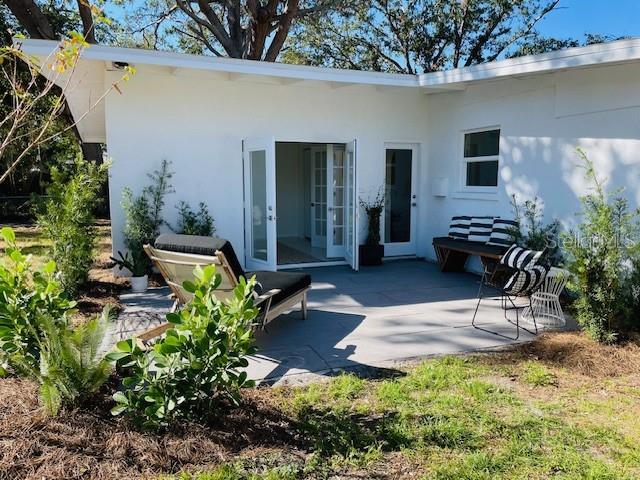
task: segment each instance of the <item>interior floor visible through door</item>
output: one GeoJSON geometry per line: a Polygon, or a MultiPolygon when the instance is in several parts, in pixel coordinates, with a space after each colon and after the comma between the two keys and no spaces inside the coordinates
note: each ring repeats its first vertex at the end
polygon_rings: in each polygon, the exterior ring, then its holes
{"type": "Polygon", "coordinates": [[[286,265],[306,263],[311,263],[328,261],[333,260],[325,256],[325,248],[312,247],[310,239],[302,237],[278,237],[277,248],[278,265],[286,265]]]}

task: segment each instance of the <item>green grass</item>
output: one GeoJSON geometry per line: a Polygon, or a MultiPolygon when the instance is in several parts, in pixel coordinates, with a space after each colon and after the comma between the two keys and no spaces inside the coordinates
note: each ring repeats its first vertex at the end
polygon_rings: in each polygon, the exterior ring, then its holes
{"type": "Polygon", "coordinates": [[[199,480],[226,479],[284,479],[325,478],[355,471],[365,479],[369,472],[385,471],[393,479],[395,469],[408,466],[423,479],[599,479],[632,479],[640,477],[640,424],[630,412],[640,404],[637,391],[621,382],[599,382],[612,393],[600,399],[593,384],[563,388],[558,387],[558,376],[565,374],[535,361],[525,361],[509,368],[520,373],[510,386],[496,379],[504,378],[505,366],[491,365],[476,357],[446,357],[428,361],[407,371],[405,376],[377,381],[364,381],[352,375],[340,376],[325,384],[315,384],[300,388],[274,388],[273,401],[295,420],[310,453],[303,465],[284,465],[257,468],[240,464],[222,466],[208,474],[184,478],[199,480]],[[630,415],[615,411],[616,395],[625,398],[624,406],[630,415]]]}
{"type": "Polygon", "coordinates": [[[522,365],[523,373],[522,380],[529,385],[540,387],[552,385],[555,383],[556,379],[554,374],[546,367],[538,362],[532,361],[528,361],[522,365]]]}

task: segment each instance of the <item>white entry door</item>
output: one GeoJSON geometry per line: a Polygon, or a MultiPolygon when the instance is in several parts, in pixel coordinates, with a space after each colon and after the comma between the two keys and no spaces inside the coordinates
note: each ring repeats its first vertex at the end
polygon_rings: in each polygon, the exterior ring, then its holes
{"type": "Polygon", "coordinates": [[[243,143],[244,181],[245,243],[245,264],[247,270],[268,270],[275,271],[277,267],[276,193],[275,141],[272,137],[268,139],[247,139],[243,143]]]}
{"type": "Polygon", "coordinates": [[[385,246],[385,256],[416,255],[416,228],[418,199],[417,198],[417,162],[418,146],[411,144],[386,144],[385,149],[385,206],[383,214],[383,229],[384,233],[383,242],[385,246]]]}
{"type": "Polygon", "coordinates": [[[358,271],[358,241],[357,234],[358,212],[357,190],[356,147],[356,142],[355,140],[346,144],[345,149],[345,204],[346,208],[345,213],[345,259],[354,270],[358,271]]]}

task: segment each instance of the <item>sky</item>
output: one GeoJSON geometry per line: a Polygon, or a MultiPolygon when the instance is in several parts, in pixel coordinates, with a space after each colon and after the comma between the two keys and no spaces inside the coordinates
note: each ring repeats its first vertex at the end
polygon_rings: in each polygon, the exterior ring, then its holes
{"type": "Polygon", "coordinates": [[[562,0],[556,10],[552,12],[540,22],[538,30],[545,36],[560,38],[582,38],[585,33],[596,33],[610,35],[617,37],[622,36],[635,36],[640,37],[640,0],[562,0]]]}

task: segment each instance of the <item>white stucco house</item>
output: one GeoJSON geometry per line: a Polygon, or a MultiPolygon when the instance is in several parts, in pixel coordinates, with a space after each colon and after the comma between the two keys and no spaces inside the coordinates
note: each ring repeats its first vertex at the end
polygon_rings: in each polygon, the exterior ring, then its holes
{"type": "MultiPolygon", "coordinates": [[[[546,219],[558,218],[567,225],[575,224],[580,196],[587,190],[574,148],[583,147],[612,188],[624,187],[632,207],[640,205],[640,38],[420,75],[404,75],[330,69],[101,46],[87,48],[74,74],[69,100],[73,113],[79,115],[113,82],[121,78],[123,65],[135,66],[136,74],[79,122],[79,132],[85,141],[105,143],[112,162],[109,182],[114,250],[122,249],[123,214],[120,204],[123,187],[139,191],[148,181],[147,175],[165,159],[172,161],[174,193],[167,199],[166,219],[174,224],[177,212],[172,206],[182,199],[194,206],[204,201],[215,219],[217,234],[230,240],[247,269],[271,269],[346,263],[358,269],[357,247],[366,236],[366,219],[358,205],[360,198],[374,197],[381,187],[389,193],[380,231],[387,257],[435,257],[430,239],[446,234],[452,215],[511,216],[510,196],[515,193],[523,200],[538,196],[544,201],[546,219]]],[[[58,46],[51,41],[23,40],[25,52],[45,57],[58,46]]]]}

